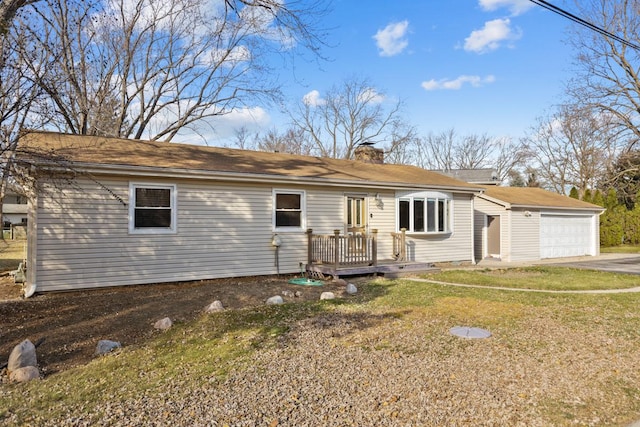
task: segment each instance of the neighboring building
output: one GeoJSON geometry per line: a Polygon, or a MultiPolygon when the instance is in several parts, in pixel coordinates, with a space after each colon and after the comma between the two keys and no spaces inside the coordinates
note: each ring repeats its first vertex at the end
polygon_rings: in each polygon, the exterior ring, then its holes
{"type": "Polygon", "coordinates": [[[477,259],[492,258],[508,261],[528,261],[541,259],[589,255],[594,256],[599,255],[599,215],[605,211],[602,207],[547,191],[539,188],[486,186],[484,192],[475,198],[475,252],[477,259]]]}
{"type": "MultiPolygon", "coordinates": [[[[376,163],[380,157],[375,152],[363,157],[367,162],[169,143],[31,132],[22,137],[16,163],[37,178],[38,188],[29,215],[26,296],[34,292],[228,277],[300,272],[301,265],[311,269],[331,268],[334,253],[340,255],[339,268],[356,268],[340,272],[384,271],[383,266],[450,261],[474,262],[473,231],[474,196],[481,191],[481,187],[417,167],[376,163]]],[[[377,149],[363,146],[360,151],[377,149]]]]}
{"type": "Polygon", "coordinates": [[[12,192],[8,192],[3,199],[3,205],[2,209],[3,215],[3,228],[8,229],[13,225],[26,224],[27,220],[27,214],[28,210],[27,199],[26,197],[12,192]]]}
{"type": "Polygon", "coordinates": [[[476,169],[459,169],[435,170],[435,172],[441,173],[459,180],[474,184],[483,185],[500,185],[501,182],[495,169],[491,168],[480,168],[476,169]]]}

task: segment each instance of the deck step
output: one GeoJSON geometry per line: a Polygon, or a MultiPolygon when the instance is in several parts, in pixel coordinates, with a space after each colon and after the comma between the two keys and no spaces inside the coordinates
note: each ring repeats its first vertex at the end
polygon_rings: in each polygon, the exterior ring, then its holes
{"type": "Polygon", "coordinates": [[[306,266],[307,271],[320,273],[336,277],[372,274],[381,274],[388,278],[396,278],[413,274],[426,273],[440,270],[431,263],[413,262],[384,262],[375,266],[370,265],[352,266],[341,266],[336,270],[334,266],[330,265],[315,264],[306,266]]]}
{"type": "Polygon", "coordinates": [[[433,272],[440,270],[431,263],[425,263],[413,262],[411,263],[403,263],[384,265],[378,266],[378,273],[384,274],[385,278],[396,278],[414,274],[433,272]]]}

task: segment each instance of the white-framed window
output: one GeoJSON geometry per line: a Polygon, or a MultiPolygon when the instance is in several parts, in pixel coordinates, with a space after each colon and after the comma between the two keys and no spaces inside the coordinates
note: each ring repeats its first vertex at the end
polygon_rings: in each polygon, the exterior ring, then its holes
{"type": "Polygon", "coordinates": [[[176,185],[164,185],[140,183],[130,183],[129,200],[129,233],[152,234],[175,233],[177,229],[176,219],[177,206],[176,185]]]}
{"type": "Polygon", "coordinates": [[[414,193],[403,194],[397,198],[397,230],[404,228],[407,232],[418,233],[448,233],[452,232],[452,223],[451,219],[452,211],[452,197],[450,193],[436,192],[418,192],[414,193]]]}
{"type": "Polygon", "coordinates": [[[273,228],[277,231],[301,231],[306,229],[306,195],[304,191],[280,189],[273,189],[273,228]]]}

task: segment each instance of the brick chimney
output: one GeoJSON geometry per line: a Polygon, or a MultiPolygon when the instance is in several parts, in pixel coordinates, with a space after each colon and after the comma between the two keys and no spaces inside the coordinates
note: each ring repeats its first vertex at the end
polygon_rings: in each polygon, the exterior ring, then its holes
{"type": "Polygon", "coordinates": [[[384,150],[382,149],[376,148],[371,145],[365,144],[357,146],[354,152],[354,156],[356,160],[367,163],[380,164],[384,164],[384,150]]]}

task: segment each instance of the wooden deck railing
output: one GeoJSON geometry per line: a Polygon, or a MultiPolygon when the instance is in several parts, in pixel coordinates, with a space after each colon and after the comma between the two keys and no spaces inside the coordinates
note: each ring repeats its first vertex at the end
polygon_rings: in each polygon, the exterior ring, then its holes
{"type": "Polygon", "coordinates": [[[334,265],[336,269],[340,267],[348,266],[367,265],[377,265],[377,230],[375,229],[370,233],[366,234],[346,235],[341,235],[339,230],[334,230],[334,235],[325,235],[313,234],[312,228],[307,230],[308,240],[308,264],[323,264],[334,265]]]}
{"type": "Polygon", "coordinates": [[[407,260],[406,245],[406,229],[403,227],[399,233],[391,233],[393,241],[393,257],[396,261],[403,262],[407,260]]]}

